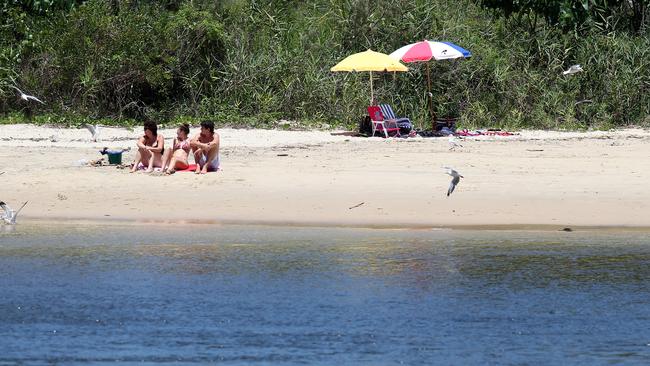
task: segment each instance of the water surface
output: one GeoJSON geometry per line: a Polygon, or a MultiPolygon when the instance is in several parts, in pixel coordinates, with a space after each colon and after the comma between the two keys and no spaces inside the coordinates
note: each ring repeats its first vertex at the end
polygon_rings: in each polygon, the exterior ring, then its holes
{"type": "Polygon", "coordinates": [[[0,365],[177,364],[373,364],[647,364],[650,360],[650,240],[645,232],[590,232],[421,230],[417,231],[192,225],[173,228],[151,225],[61,225],[39,224],[0,231],[0,365]]]}

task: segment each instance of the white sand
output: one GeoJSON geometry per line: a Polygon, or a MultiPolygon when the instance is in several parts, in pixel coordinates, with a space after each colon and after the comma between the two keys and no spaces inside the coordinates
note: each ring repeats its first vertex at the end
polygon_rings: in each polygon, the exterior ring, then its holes
{"type": "MultiPolygon", "coordinates": [[[[517,136],[482,136],[461,140],[463,147],[450,152],[447,138],[382,139],[336,136],[324,131],[306,132],[220,129],[223,171],[200,176],[190,173],[178,173],[169,177],[152,176],[109,167],[78,166],[80,160],[98,159],[100,147],[134,147],[141,130],[102,128],[102,142],[89,142],[90,134],[86,129],[61,129],[22,125],[0,126],[0,193],[0,199],[14,205],[30,200],[18,221],[61,218],[98,220],[113,219],[148,221],[192,221],[222,223],[239,222],[282,224],[410,227],[480,225],[548,225],[552,228],[570,226],[650,226],[650,131],[636,129],[588,132],[521,131],[517,136]],[[445,195],[450,179],[441,168],[444,164],[453,166],[465,177],[450,198],[445,195]]],[[[175,130],[162,130],[169,146],[175,130]]],[[[133,149],[123,157],[128,163],[135,154],[133,149]]]]}

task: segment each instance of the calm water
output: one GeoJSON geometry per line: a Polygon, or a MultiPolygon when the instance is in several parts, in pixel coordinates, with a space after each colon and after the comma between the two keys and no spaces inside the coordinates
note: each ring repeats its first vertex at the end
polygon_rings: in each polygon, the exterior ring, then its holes
{"type": "Polygon", "coordinates": [[[0,231],[0,365],[183,364],[362,364],[383,365],[406,364],[646,364],[650,362],[650,239],[647,233],[462,231],[443,230],[423,231],[252,227],[185,226],[182,230],[151,226],[78,226],[18,225],[14,231],[0,231]]]}

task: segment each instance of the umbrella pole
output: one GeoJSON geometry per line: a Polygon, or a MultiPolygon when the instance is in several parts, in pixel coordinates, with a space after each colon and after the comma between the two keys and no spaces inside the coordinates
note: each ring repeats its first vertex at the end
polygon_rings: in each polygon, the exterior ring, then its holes
{"type": "Polygon", "coordinates": [[[436,130],[435,129],[435,114],[433,109],[432,98],[431,87],[430,70],[430,66],[428,61],[427,63],[427,72],[428,92],[428,102],[429,110],[432,120],[432,131],[436,130]]]}
{"type": "Polygon", "coordinates": [[[373,94],[373,84],[372,71],[370,71],[370,87],[371,91],[370,106],[374,105],[373,104],[374,99],[373,94]]]}

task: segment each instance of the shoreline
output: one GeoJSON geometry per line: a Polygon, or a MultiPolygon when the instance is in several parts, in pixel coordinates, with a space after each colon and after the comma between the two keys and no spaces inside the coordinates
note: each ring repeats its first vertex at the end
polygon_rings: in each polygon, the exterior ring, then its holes
{"type": "MultiPolygon", "coordinates": [[[[122,158],[126,164],[134,157],[135,140],[141,132],[115,128],[105,128],[100,142],[90,142],[90,133],[84,129],[63,129],[26,125],[0,125],[0,184],[4,187],[0,199],[16,209],[23,201],[30,201],[18,217],[18,223],[43,220],[70,220],[178,223],[193,222],[213,224],[409,229],[464,228],[631,228],[636,231],[650,228],[650,158],[650,131],[638,129],[579,132],[524,131],[512,136],[477,136],[462,139],[462,147],[451,150],[447,138],[424,138],[392,139],[352,137],[329,131],[220,130],[222,171],[201,176],[180,172],[166,178],[139,173],[131,174],[114,166],[91,167],[79,163],[101,157],[98,152],[102,147],[132,147],[122,158]],[[445,195],[450,181],[441,166],[452,166],[465,177],[450,197],[445,195]]],[[[170,143],[173,130],[160,130],[170,143]]]]}
{"type": "Polygon", "coordinates": [[[402,231],[513,231],[527,232],[531,231],[552,232],[565,232],[569,235],[574,232],[650,232],[650,226],[604,226],[600,225],[588,226],[566,226],[547,224],[493,224],[471,225],[442,225],[438,226],[403,224],[398,223],[391,225],[371,225],[360,223],[328,222],[301,222],[257,221],[230,220],[150,219],[141,218],[137,219],[116,218],[112,217],[101,219],[84,218],[42,217],[28,217],[28,224],[40,226],[53,225],[88,226],[146,226],[159,227],[171,225],[178,225],[190,227],[231,227],[235,226],[250,227],[295,228],[299,229],[306,228],[377,230],[402,231]]]}

